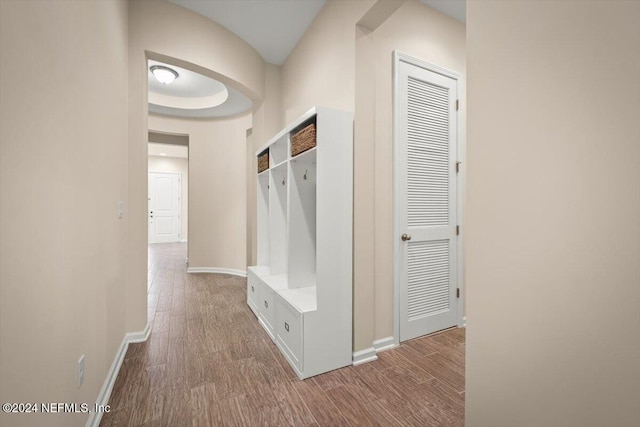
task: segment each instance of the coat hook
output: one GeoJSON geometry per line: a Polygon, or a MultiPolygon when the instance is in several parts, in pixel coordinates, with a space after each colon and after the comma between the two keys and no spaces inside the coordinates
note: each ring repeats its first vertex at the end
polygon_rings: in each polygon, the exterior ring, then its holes
{"type": "Polygon", "coordinates": [[[303,175],[304,180],[307,180],[307,170],[305,170],[304,177],[303,175]]]}

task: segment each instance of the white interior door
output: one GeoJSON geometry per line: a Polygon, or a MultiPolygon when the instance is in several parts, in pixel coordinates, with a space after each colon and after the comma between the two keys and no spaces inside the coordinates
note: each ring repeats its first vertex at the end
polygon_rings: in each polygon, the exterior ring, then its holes
{"type": "Polygon", "coordinates": [[[180,173],[158,172],[149,172],[149,199],[148,203],[149,209],[149,243],[180,242],[181,229],[181,178],[180,173]]]}
{"type": "Polygon", "coordinates": [[[457,280],[456,276],[457,214],[456,174],[457,152],[456,119],[457,81],[452,77],[400,60],[397,67],[396,98],[397,113],[396,162],[395,166],[396,182],[396,222],[399,290],[400,341],[406,340],[457,325],[457,280]]]}

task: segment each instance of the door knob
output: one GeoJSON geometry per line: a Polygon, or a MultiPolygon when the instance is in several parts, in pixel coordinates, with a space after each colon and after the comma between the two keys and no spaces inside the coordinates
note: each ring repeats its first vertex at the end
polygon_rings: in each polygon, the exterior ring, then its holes
{"type": "Polygon", "coordinates": [[[405,234],[402,235],[401,238],[403,241],[407,241],[411,240],[411,235],[409,235],[405,233],[405,234]]]}

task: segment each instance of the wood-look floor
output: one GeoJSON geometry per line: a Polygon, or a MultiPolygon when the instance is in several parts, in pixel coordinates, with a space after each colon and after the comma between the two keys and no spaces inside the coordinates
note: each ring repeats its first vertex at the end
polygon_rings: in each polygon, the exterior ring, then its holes
{"type": "Polygon", "coordinates": [[[388,426],[464,426],[464,329],[454,329],[404,343],[397,348],[380,353],[377,361],[354,367],[348,367],[300,381],[263,330],[246,304],[246,279],[226,275],[185,273],[186,244],[150,244],[149,261],[149,320],[153,322],[150,340],[129,347],[110,398],[111,412],[103,416],[100,426],[346,426],[355,425],[388,426]]]}

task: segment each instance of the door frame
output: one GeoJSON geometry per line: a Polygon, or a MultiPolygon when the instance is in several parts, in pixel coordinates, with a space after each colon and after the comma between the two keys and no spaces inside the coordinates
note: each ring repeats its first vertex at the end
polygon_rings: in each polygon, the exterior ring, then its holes
{"type": "MultiPolygon", "coordinates": [[[[398,182],[399,154],[399,141],[400,135],[399,114],[400,104],[398,71],[401,62],[416,66],[452,79],[456,81],[458,101],[463,98],[463,94],[459,91],[460,87],[461,75],[456,72],[416,58],[394,49],[393,54],[393,89],[392,93],[393,101],[393,240],[394,244],[393,249],[393,345],[399,345],[400,341],[400,237],[400,231],[398,222],[399,214],[399,189],[402,183],[398,182]]],[[[463,270],[463,237],[464,233],[463,220],[463,210],[465,174],[464,159],[466,150],[465,141],[460,135],[461,123],[459,109],[457,114],[456,127],[456,145],[457,157],[461,166],[457,174],[456,185],[457,194],[456,209],[457,223],[460,227],[461,231],[457,237],[456,266],[456,285],[460,290],[460,296],[457,300],[456,314],[458,327],[465,327],[465,299],[463,270]]]]}
{"type": "MultiPolygon", "coordinates": [[[[179,238],[179,242],[182,242],[183,238],[182,233],[182,205],[183,201],[182,192],[182,173],[178,171],[162,171],[148,170],[147,177],[147,190],[148,200],[150,196],[149,191],[149,178],[152,173],[159,174],[167,174],[178,175],[178,189],[180,201],[179,206],[178,231],[179,238]]],[[[149,204],[147,200],[147,230],[149,231],[149,204]]],[[[151,244],[149,232],[148,232],[147,244],[151,244]]]]}

